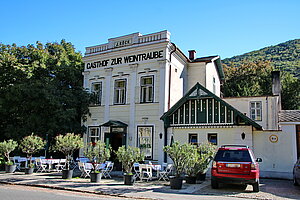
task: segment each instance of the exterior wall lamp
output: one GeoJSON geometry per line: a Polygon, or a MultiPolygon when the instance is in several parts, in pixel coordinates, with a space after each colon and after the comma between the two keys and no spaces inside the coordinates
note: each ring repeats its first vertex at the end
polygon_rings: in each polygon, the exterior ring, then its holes
{"type": "Polygon", "coordinates": [[[244,140],[246,135],[243,131],[243,133],[241,135],[242,140],[244,140]]]}
{"type": "Polygon", "coordinates": [[[159,133],[159,138],[162,139],[163,134],[161,133],[159,133]]]}

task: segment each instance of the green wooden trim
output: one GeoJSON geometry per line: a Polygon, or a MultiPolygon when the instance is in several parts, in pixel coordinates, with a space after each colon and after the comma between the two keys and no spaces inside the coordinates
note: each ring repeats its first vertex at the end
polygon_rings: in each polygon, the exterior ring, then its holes
{"type": "Polygon", "coordinates": [[[219,123],[219,102],[218,101],[214,99],[214,123],[219,123]]]}
{"type": "MultiPolygon", "coordinates": [[[[237,116],[247,125],[251,125],[256,128],[262,131],[262,127],[254,121],[239,111],[223,100],[214,94],[204,87],[199,83],[196,83],[179,101],[166,112],[163,115],[160,119],[164,120],[175,112],[185,103],[190,100],[201,99],[206,99],[208,96],[220,102],[220,104],[225,106],[226,108],[227,106],[227,110],[231,110],[233,111],[235,116],[234,119],[234,123],[238,123],[237,122],[236,120],[237,116]]],[[[191,120],[190,124],[195,124],[195,111],[194,113],[192,112],[191,120]]],[[[231,121],[231,112],[230,115],[227,111],[227,120],[225,120],[229,123],[233,123],[231,121]]],[[[207,116],[208,118],[208,123],[213,123],[209,121],[209,116],[207,116]]],[[[167,125],[167,128],[170,124],[169,122],[165,125],[167,125]]],[[[194,109],[192,105],[192,109],[196,110],[194,109]]]]}
{"type": "Polygon", "coordinates": [[[225,110],[225,106],[222,104],[220,104],[220,116],[221,114],[220,119],[220,123],[225,123],[225,114],[226,116],[225,110]]]}
{"type": "Polygon", "coordinates": [[[190,115],[189,114],[189,101],[188,101],[184,104],[185,106],[185,124],[189,124],[190,123],[189,120],[190,115]]]}
{"type": "Polygon", "coordinates": [[[196,112],[195,107],[195,100],[191,100],[191,124],[195,124],[196,123],[195,120],[195,110],[196,112]]]}

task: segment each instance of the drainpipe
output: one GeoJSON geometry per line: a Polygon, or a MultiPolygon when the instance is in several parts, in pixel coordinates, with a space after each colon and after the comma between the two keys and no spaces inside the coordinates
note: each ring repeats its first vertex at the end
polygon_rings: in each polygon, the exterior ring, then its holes
{"type": "Polygon", "coordinates": [[[171,59],[172,53],[174,53],[177,49],[176,45],[174,43],[170,43],[173,45],[174,48],[175,49],[170,52],[169,63],[170,61],[169,70],[169,81],[168,96],[168,111],[170,108],[170,101],[171,87],[171,59]]]}
{"type": "MultiPolygon", "coordinates": [[[[268,97],[266,97],[266,129],[269,130],[269,122],[268,119],[269,121],[268,113],[269,115],[269,110],[268,105],[269,107],[268,97]]],[[[262,115],[261,117],[263,117],[262,115]]]]}

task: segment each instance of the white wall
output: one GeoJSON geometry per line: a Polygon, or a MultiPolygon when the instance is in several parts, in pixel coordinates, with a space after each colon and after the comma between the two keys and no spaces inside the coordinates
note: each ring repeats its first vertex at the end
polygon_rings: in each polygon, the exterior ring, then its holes
{"type": "Polygon", "coordinates": [[[285,178],[290,179],[292,178],[292,172],[293,166],[295,162],[295,135],[289,131],[290,127],[283,127],[283,131],[256,131],[253,133],[254,145],[254,152],[257,157],[262,158],[262,162],[260,164],[260,173],[261,177],[285,178]],[[273,136],[278,137],[278,141],[273,143],[269,138],[273,136]]]}
{"type": "Polygon", "coordinates": [[[186,93],[189,89],[191,89],[198,81],[202,86],[206,87],[206,66],[205,62],[198,62],[196,63],[189,63],[188,66],[187,71],[188,85],[186,93]]]}
{"type": "Polygon", "coordinates": [[[250,102],[254,101],[258,101],[262,102],[262,120],[260,121],[254,121],[259,124],[263,127],[264,130],[278,130],[278,103],[277,105],[278,100],[278,96],[259,96],[257,97],[233,97],[223,98],[224,102],[225,101],[241,112],[245,114],[246,116],[250,117],[250,102]]]}
{"type": "Polygon", "coordinates": [[[206,88],[219,97],[220,97],[220,81],[216,66],[215,65],[213,62],[206,64],[206,88]],[[213,90],[213,78],[215,78],[215,93],[213,90]]]}

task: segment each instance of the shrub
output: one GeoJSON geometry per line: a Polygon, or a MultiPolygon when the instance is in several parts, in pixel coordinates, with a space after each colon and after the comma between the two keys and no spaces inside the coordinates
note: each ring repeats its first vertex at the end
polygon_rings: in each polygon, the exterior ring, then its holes
{"type": "Polygon", "coordinates": [[[28,165],[30,168],[34,166],[31,159],[33,154],[44,148],[45,144],[45,143],[41,137],[37,136],[32,133],[30,136],[27,136],[23,138],[20,144],[20,148],[22,151],[23,152],[27,154],[27,158],[29,158],[29,165],[28,165]]]}
{"type": "Polygon", "coordinates": [[[7,141],[5,140],[2,142],[0,142],[0,153],[5,156],[7,160],[6,163],[8,165],[13,165],[13,163],[10,159],[10,153],[15,150],[18,145],[18,143],[17,142],[12,140],[13,139],[11,139],[7,141]]]}
{"type": "Polygon", "coordinates": [[[144,153],[141,152],[139,148],[135,147],[128,146],[127,148],[124,146],[120,147],[116,152],[116,154],[118,159],[122,164],[124,170],[127,175],[133,174],[132,173],[132,168],[134,163],[138,162],[143,161],[145,156],[144,153]]]}
{"type": "Polygon", "coordinates": [[[62,152],[66,157],[66,169],[70,170],[70,162],[72,159],[73,153],[77,150],[83,147],[83,141],[80,135],[76,135],[73,133],[68,133],[65,135],[59,135],[55,137],[55,145],[51,148],[54,150],[56,150],[62,152]]]}

